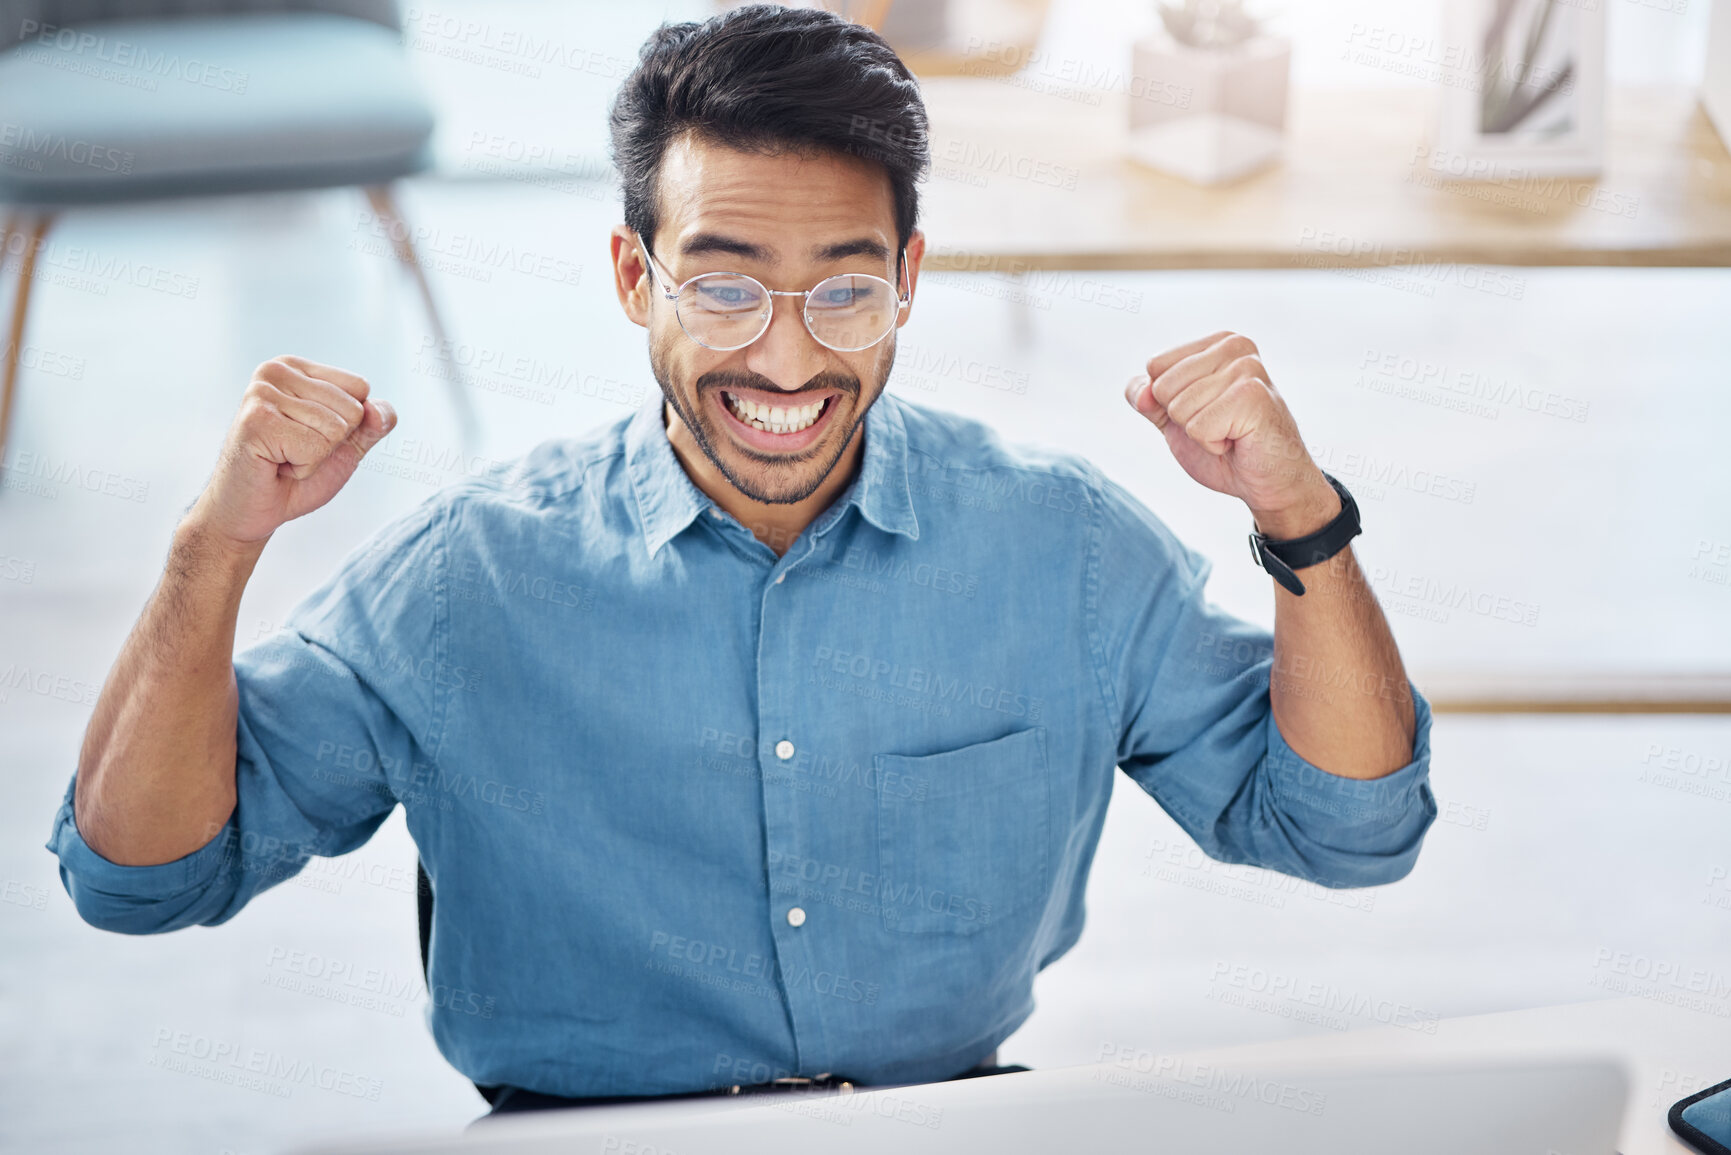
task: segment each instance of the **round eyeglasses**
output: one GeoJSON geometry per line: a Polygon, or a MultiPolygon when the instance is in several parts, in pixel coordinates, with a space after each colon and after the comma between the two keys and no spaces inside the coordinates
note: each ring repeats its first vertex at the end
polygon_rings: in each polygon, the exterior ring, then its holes
{"type": "MultiPolygon", "coordinates": [[[[901,312],[912,300],[905,288],[898,297],[896,286],[882,277],[855,273],[833,275],[806,292],[773,290],[746,274],[715,272],[696,275],[674,288],[660,283],[661,296],[674,303],[676,316],[687,335],[704,347],[719,351],[737,350],[753,343],[767,331],[772,317],[774,296],[803,297],[801,314],[808,331],[818,343],[838,352],[857,352],[879,343],[893,331],[901,312]]],[[[672,279],[638,237],[650,269],[659,269],[665,281],[672,279]]],[[[908,282],[905,249],[901,254],[902,281],[908,282]]]]}

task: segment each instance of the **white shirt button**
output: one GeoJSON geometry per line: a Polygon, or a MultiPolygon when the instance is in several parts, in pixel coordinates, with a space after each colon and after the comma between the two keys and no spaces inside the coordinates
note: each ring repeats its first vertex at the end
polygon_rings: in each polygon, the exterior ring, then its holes
{"type": "Polygon", "coordinates": [[[800,907],[796,906],[789,909],[786,915],[787,922],[792,926],[796,928],[800,927],[806,922],[806,912],[800,907]]]}
{"type": "Polygon", "coordinates": [[[779,760],[787,761],[795,755],[795,747],[789,740],[783,739],[778,742],[774,748],[774,751],[779,760]]]}
{"type": "Polygon", "coordinates": [[[723,512],[718,508],[713,506],[708,510],[711,516],[717,519],[722,519],[724,516],[723,512]]]}
{"type": "Polygon", "coordinates": [[[781,584],[784,580],[786,576],[786,570],[775,578],[775,584],[781,584]]]}

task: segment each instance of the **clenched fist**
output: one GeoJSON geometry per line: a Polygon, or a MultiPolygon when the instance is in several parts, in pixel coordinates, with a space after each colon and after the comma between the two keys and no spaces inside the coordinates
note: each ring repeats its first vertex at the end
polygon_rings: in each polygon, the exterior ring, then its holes
{"type": "Polygon", "coordinates": [[[352,476],[364,454],[396,425],[396,413],[385,401],[369,400],[369,384],[357,375],[294,356],[279,356],[263,363],[255,371],[212,476],[187,517],[204,532],[236,548],[260,547],[282,524],[317,509],[330,500],[352,476]]]}
{"type": "Polygon", "coordinates": [[[1270,380],[1254,343],[1238,333],[1222,332],[1171,349],[1148,360],[1145,372],[1132,379],[1125,392],[1130,404],[1161,430],[1175,459],[1194,480],[1215,491],[1242,499],[1251,511],[1258,529],[1278,540],[1299,537],[1323,527],[1340,511],[1340,499],[1304,446],[1291,413],[1270,380]]]}

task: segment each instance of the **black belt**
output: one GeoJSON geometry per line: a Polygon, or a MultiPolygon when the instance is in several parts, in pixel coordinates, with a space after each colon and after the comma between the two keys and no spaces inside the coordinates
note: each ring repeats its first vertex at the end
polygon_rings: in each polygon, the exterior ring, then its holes
{"type": "MultiPolygon", "coordinates": [[[[785,1077],[758,1084],[735,1084],[695,1091],[643,1096],[562,1097],[508,1085],[480,1086],[476,1087],[492,1107],[492,1114],[586,1106],[656,1102],[708,1097],[727,1097],[779,1092],[805,1092],[827,1090],[846,1092],[858,1089],[852,1081],[837,1075],[826,1073],[812,1077],[785,1077]]],[[[959,1074],[946,1081],[1024,1071],[1030,1069],[1020,1065],[995,1065],[995,1054],[984,1063],[959,1074]]]]}

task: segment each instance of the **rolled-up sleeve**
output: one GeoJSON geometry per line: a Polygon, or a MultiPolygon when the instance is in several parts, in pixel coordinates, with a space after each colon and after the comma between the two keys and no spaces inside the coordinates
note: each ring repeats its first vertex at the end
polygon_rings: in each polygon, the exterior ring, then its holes
{"type": "Polygon", "coordinates": [[[297,874],[313,855],[341,855],[363,844],[396,806],[396,785],[430,757],[425,751],[437,725],[439,678],[417,676],[436,656],[440,623],[438,505],[431,500],[377,533],[293,611],[284,627],[234,657],[238,699],[235,809],[206,845],[175,861],[147,866],[118,865],[92,850],[77,829],[74,814],[76,775],[69,784],[46,847],[57,855],[63,884],[83,919],[104,930],[140,934],[225,922],[259,893],[297,874]]]}
{"type": "Polygon", "coordinates": [[[1411,761],[1385,777],[1362,781],[1327,772],[1293,751],[1274,720],[1269,690],[1274,641],[1269,631],[1230,614],[1204,597],[1211,562],[1180,542],[1158,517],[1115,483],[1097,475],[1097,539],[1089,592],[1103,693],[1118,728],[1117,764],[1170,814],[1208,856],[1223,862],[1255,865],[1330,887],[1359,887],[1391,883],[1409,874],[1438,809],[1428,783],[1430,710],[1422,695],[1407,682],[1416,712],[1411,761]]]}

